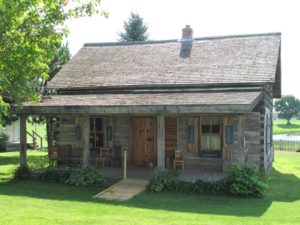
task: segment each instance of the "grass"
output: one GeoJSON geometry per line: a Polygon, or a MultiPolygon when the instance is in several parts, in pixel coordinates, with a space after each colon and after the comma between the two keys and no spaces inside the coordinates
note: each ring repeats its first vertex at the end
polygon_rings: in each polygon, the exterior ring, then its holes
{"type": "MultiPolygon", "coordinates": [[[[149,224],[153,225],[158,224],[246,224],[300,224],[300,153],[290,152],[276,152],[276,159],[274,163],[274,168],[269,181],[270,189],[266,197],[259,199],[248,199],[225,196],[201,195],[164,193],[158,194],[144,193],[129,201],[124,202],[95,200],[91,197],[100,191],[98,188],[92,187],[82,188],[59,184],[28,181],[8,182],[12,169],[18,164],[18,153],[0,153],[0,224],[113,224],[149,224]]],[[[47,153],[28,150],[29,160],[37,160],[47,153]]]]}
{"type": "Polygon", "coordinates": [[[289,125],[286,124],[286,120],[274,120],[273,125],[273,134],[300,134],[300,120],[291,120],[291,124],[289,125]]]}
{"type": "MultiPolygon", "coordinates": [[[[27,122],[27,131],[32,134],[32,130],[34,131],[43,138],[43,147],[47,147],[48,146],[47,141],[46,128],[46,124],[34,124],[27,122]]],[[[28,133],[27,135],[27,140],[28,142],[32,142],[32,138],[28,133]]],[[[40,145],[40,140],[39,138],[37,139],[38,145],[40,145]]]]}

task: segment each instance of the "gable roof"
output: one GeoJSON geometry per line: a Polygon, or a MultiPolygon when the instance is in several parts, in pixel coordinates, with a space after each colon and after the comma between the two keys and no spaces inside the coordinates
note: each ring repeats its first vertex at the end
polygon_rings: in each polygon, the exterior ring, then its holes
{"type": "Polygon", "coordinates": [[[281,37],[280,33],[267,34],[205,38],[194,39],[190,56],[185,58],[180,57],[181,47],[182,43],[175,40],[123,43],[86,44],[63,68],[48,84],[48,88],[62,90],[74,89],[145,88],[172,87],[187,87],[220,86],[254,85],[270,83],[274,85],[274,97],[280,97],[281,91],[280,79],[281,75],[280,68],[280,45],[281,37]]]}

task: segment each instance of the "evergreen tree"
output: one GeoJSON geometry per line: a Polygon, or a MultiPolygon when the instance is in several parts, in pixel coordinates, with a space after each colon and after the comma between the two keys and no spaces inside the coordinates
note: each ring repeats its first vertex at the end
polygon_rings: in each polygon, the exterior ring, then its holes
{"type": "Polygon", "coordinates": [[[132,12],[127,22],[125,20],[124,23],[124,32],[118,34],[120,37],[119,41],[144,41],[148,40],[148,32],[147,34],[148,27],[145,23],[144,25],[143,18],[137,14],[136,14],[132,12]]]}

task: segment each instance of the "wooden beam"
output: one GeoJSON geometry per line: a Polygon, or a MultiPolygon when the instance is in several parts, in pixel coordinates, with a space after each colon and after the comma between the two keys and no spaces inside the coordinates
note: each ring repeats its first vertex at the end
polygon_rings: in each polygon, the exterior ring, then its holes
{"type": "Polygon", "coordinates": [[[20,114],[20,166],[26,166],[27,164],[27,142],[26,125],[26,121],[27,115],[22,114],[21,116],[20,114]]]}
{"type": "Polygon", "coordinates": [[[161,116],[157,116],[157,166],[160,167],[165,168],[165,117],[160,115],[161,116]]]}
{"type": "Polygon", "coordinates": [[[23,113],[34,114],[97,114],[106,115],[119,114],[146,114],[162,114],[173,113],[177,114],[186,113],[239,113],[244,113],[251,112],[251,104],[236,104],[234,105],[185,105],[167,105],[145,106],[25,106],[22,111],[23,113]]]}
{"type": "Polygon", "coordinates": [[[83,166],[85,167],[89,165],[89,157],[90,153],[89,144],[89,139],[90,123],[89,118],[88,116],[84,116],[82,120],[82,128],[83,146],[83,166]]]}

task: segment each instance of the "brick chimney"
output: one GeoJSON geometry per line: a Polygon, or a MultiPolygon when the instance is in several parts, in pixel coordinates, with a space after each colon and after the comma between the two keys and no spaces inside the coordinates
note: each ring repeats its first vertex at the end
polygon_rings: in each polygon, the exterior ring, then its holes
{"type": "Polygon", "coordinates": [[[182,29],[182,39],[180,40],[181,44],[180,52],[179,56],[182,58],[187,58],[191,56],[191,54],[193,43],[193,29],[189,26],[191,25],[186,25],[186,27],[182,29]]]}
{"type": "Polygon", "coordinates": [[[191,41],[192,41],[193,37],[193,29],[189,26],[191,25],[186,25],[186,27],[182,29],[182,40],[191,41]]]}

